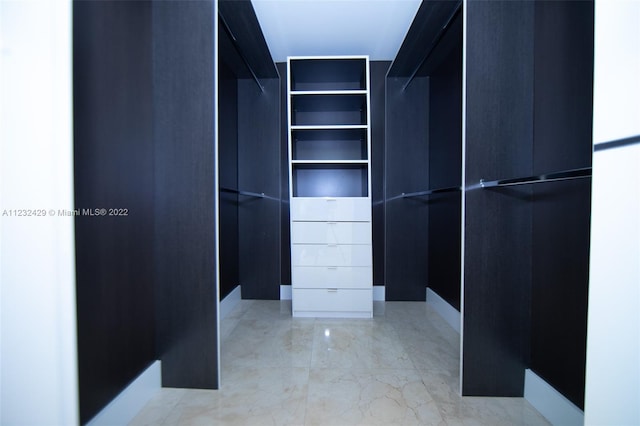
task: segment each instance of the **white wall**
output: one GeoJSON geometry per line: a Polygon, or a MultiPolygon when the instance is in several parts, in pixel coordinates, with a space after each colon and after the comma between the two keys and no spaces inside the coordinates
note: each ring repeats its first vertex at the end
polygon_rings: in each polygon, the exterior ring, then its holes
{"type": "MultiPolygon", "coordinates": [[[[588,318],[585,425],[640,425],[640,144],[594,152],[593,163],[591,258],[588,318]]],[[[640,135],[640,1],[615,1],[595,0],[594,140],[596,144],[640,135]]]]}
{"type": "Polygon", "coordinates": [[[1,257],[0,424],[5,425],[72,425],[78,423],[73,218],[57,216],[57,209],[71,209],[73,205],[72,116],[72,75],[71,2],[67,0],[0,2],[0,93],[1,181],[0,185],[1,257]],[[16,209],[44,209],[45,217],[14,217],[16,209]]]}

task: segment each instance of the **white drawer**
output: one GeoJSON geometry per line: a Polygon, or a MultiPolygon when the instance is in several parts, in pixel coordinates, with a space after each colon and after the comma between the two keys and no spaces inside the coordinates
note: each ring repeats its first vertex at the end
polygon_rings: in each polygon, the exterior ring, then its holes
{"type": "Polygon", "coordinates": [[[292,285],[296,288],[341,288],[370,288],[372,285],[372,267],[346,267],[324,266],[315,267],[313,266],[294,266],[292,269],[292,285]]]}
{"type": "Polygon", "coordinates": [[[298,244],[292,244],[292,266],[372,266],[372,254],[371,245],[342,245],[298,244]]]}
{"type": "Polygon", "coordinates": [[[290,202],[290,213],[292,221],[371,221],[371,202],[369,198],[305,198],[293,197],[290,202]]]}
{"type": "Polygon", "coordinates": [[[371,222],[292,222],[291,227],[291,239],[292,243],[335,244],[371,244],[371,222]]]}
{"type": "Polygon", "coordinates": [[[292,306],[293,316],[347,316],[368,317],[372,317],[373,306],[372,289],[293,289],[292,298],[292,306]]]}

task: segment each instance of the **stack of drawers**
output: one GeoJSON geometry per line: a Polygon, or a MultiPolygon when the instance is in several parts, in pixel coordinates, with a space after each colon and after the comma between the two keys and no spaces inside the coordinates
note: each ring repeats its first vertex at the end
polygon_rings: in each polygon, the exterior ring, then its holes
{"type": "Polygon", "coordinates": [[[295,198],[291,200],[292,278],[293,304],[293,315],[299,317],[355,317],[370,318],[372,314],[372,259],[371,236],[371,206],[368,198],[325,198],[295,198]]]}

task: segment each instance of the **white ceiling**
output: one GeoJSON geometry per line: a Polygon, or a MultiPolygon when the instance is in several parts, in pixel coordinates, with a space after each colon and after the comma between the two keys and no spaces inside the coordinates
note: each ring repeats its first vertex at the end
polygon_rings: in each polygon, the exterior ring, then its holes
{"type": "Polygon", "coordinates": [[[397,53],[419,7],[422,0],[251,0],[274,62],[285,62],[287,56],[324,55],[369,55],[371,60],[393,60],[397,53]]]}

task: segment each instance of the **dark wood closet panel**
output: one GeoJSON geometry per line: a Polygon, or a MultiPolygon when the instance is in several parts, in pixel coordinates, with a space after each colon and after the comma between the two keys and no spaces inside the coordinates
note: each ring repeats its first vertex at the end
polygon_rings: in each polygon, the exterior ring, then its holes
{"type": "Polygon", "coordinates": [[[463,372],[463,395],[522,396],[524,389],[524,369],[530,368],[579,407],[583,407],[589,253],[590,191],[593,63],[593,2],[544,2],[518,3],[496,2],[468,2],[467,53],[467,78],[465,250],[463,372]],[[549,180],[557,173],[564,173],[576,180],[549,180]],[[521,184],[508,187],[515,180],[521,184]]]}
{"type": "Polygon", "coordinates": [[[589,260],[591,193],[591,179],[538,184],[534,191],[533,220],[533,256],[531,310],[531,348],[530,369],[583,410],[585,382],[587,314],[589,260]]]}
{"type": "Polygon", "coordinates": [[[219,123],[218,136],[220,202],[220,223],[224,225],[220,227],[220,300],[224,299],[240,282],[239,274],[238,213],[238,193],[224,190],[224,188],[238,188],[238,90],[237,77],[228,62],[228,58],[234,53],[225,31],[219,31],[218,96],[218,117],[219,123]]]}
{"type": "Polygon", "coordinates": [[[153,56],[155,171],[155,193],[156,211],[155,234],[157,321],[158,356],[162,361],[162,384],[166,387],[177,387],[213,389],[218,388],[216,274],[216,240],[215,213],[217,206],[215,195],[215,120],[214,66],[216,19],[213,1],[193,2],[153,2],[153,56]]]}
{"type": "MultiPolygon", "coordinates": [[[[531,313],[531,369],[580,408],[584,408],[584,400],[590,234],[591,178],[547,183],[533,186],[533,255],[531,313]]],[[[533,165],[535,174],[592,167],[593,63],[594,4],[590,1],[576,2],[537,2],[535,13],[535,104],[533,165]]]]}
{"type": "Polygon", "coordinates": [[[462,23],[461,2],[439,1],[423,2],[387,75],[387,89],[385,195],[386,251],[385,268],[387,300],[425,300],[425,290],[428,285],[455,308],[460,308],[460,248],[461,218],[460,192],[461,180],[462,42],[462,23]]]}
{"type": "Polygon", "coordinates": [[[384,235],[385,231],[384,204],[385,126],[385,89],[386,75],[390,65],[390,61],[370,61],[370,95],[371,117],[371,149],[372,227],[373,275],[373,285],[383,286],[385,284],[384,269],[385,244],[384,235]]]}
{"type": "Polygon", "coordinates": [[[280,98],[279,75],[271,57],[250,1],[219,1],[220,28],[219,33],[219,62],[227,67],[219,76],[219,84],[227,85],[220,100],[220,131],[219,147],[221,155],[220,166],[220,196],[223,201],[220,226],[224,231],[225,238],[221,241],[221,272],[228,270],[230,275],[224,274],[226,294],[221,293],[222,298],[240,283],[243,299],[279,299],[280,287],[281,190],[280,185],[280,98]],[[221,74],[226,77],[221,83],[221,74]],[[232,275],[233,268],[238,268],[232,275]]]}
{"type": "Polygon", "coordinates": [[[74,99],[76,208],[127,208],[127,217],[79,218],[76,229],[77,246],[79,366],[81,422],[87,422],[156,359],[163,361],[163,386],[217,387],[215,277],[215,241],[213,185],[214,144],[213,98],[213,3],[75,2],[74,7],[74,99]]]}
{"type": "MultiPolygon", "coordinates": [[[[288,133],[287,116],[286,112],[288,107],[287,90],[287,78],[280,78],[280,161],[281,219],[281,282],[282,285],[291,285],[291,247],[290,224],[289,174],[288,169],[289,165],[288,154],[288,133]]],[[[276,65],[280,76],[286,76],[287,72],[287,62],[278,62],[276,65]]]]}
{"type": "Polygon", "coordinates": [[[454,308],[460,311],[461,275],[461,194],[460,190],[462,175],[462,43],[463,39],[462,22],[462,13],[458,12],[420,72],[429,75],[430,88],[429,149],[429,189],[447,189],[447,191],[429,196],[428,245],[428,276],[427,285],[454,308]]]}
{"type": "Polygon", "coordinates": [[[75,220],[79,402],[81,423],[85,424],[156,359],[154,285],[154,183],[152,101],[151,4],[146,2],[73,2],[74,185],[76,209],[127,209],[127,216],[79,216],[75,220]]]}
{"type": "Polygon", "coordinates": [[[280,296],[280,241],[281,237],[280,188],[280,106],[279,79],[261,79],[264,90],[263,92],[252,79],[238,79],[238,188],[242,191],[265,195],[261,198],[251,195],[239,195],[238,204],[240,282],[244,299],[278,300],[280,296]]]}
{"type": "Polygon", "coordinates": [[[424,77],[416,77],[406,89],[402,89],[407,79],[387,78],[387,88],[386,101],[387,109],[385,159],[385,292],[387,301],[425,301],[427,276],[428,213],[429,209],[428,200],[419,197],[411,198],[403,198],[401,194],[427,190],[428,186],[429,172],[429,107],[428,103],[429,91],[428,79],[424,77]]]}
{"type": "Polygon", "coordinates": [[[527,186],[494,190],[480,189],[480,179],[497,179],[514,176],[529,176],[532,171],[533,129],[533,55],[534,3],[494,2],[468,2],[467,21],[466,167],[465,198],[464,285],[462,395],[507,396],[523,396],[524,372],[528,356],[529,314],[531,279],[532,235],[531,188],[527,186]]]}

